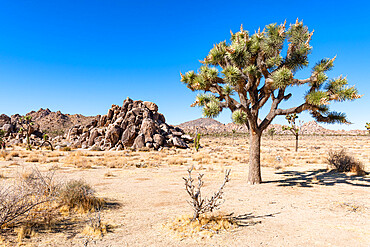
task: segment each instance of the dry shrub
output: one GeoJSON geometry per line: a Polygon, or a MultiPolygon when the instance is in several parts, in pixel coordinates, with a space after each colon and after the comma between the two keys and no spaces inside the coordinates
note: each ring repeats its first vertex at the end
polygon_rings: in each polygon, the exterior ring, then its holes
{"type": "Polygon", "coordinates": [[[61,151],[71,151],[72,149],[71,148],[66,146],[67,147],[62,147],[58,150],[61,151]]]}
{"type": "Polygon", "coordinates": [[[216,214],[212,213],[214,214],[209,214],[201,215],[198,220],[192,220],[191,216],[187,215],[176,218],[174,222],[170,222],[165,225],[165,227],[173,231],[177,236],[182,237],[189,237],[197,235],[202,235],[211,236],[218,233],[222,231],[230,230],[238,227],[238,223],[231,217],[227,215],[220,214],[220,213],[216,214]]]}
{"type": "Polygon", "coordinates": [[[84,153],[83,153],[79,151],[78,152],[74,152],[70,153],[67,157],[62,160],[62,162],[66,164],[70,164],[75,166],[79,168],[91,168],[92,166],[92,164],[89,159],[90,158],[84,157],[84,153]]]}
{"type": "Polygon", "coordinates": [[[59,159],[57,158],[51,158],[46,161],[49,163],[58,163],[59,161],[59,159]]]}
{"type": "Polygon", "coordinates": [[[224,202],[223,197],[223,190],[225,186],[230,180],[229,176],[231,170],[226,170],[224,180],[218,191],[213,194],[209,199],[202,197],[201,190],[204,184],[203,179],[204,174],[198,174],[197,183],[193,183],[196,181],[192,177],[192,171],[194,168],[194,166],[188,169],[188,177],[182,177],[185,182],[185,189],[192,200],[187,202],[192,206],[194,213],[192,220],[198,220],[201,215],[209,212],[213,212],[214,210],[218,210],[220,205],[224,202]]]}
{"type": "Polygon", "coordinates": [[[2,150],[0,152],[0,158],[4,159],[4,161],[9,153],[7,152],[9,151],[2,150]]]}
{"type": "Polygon", "coordinates": [[[198,154],[194,154],[193,159],[192,157],[193,161],[203,162],[203,163],[207,162],[211,159],[210,155],[203,153],[196,153],[198,154]]]}
{"type": "Polygon", "coordinates": [[[39,157],[33,156],[34,157],[30,157],[26,159],[25,158],[25,162],[30,162],[35,163],[40,161],[39,157]]]}
{"type": "Polygon", "coordinates": [[[22,176],[12,185],[0,187],[0,229],[11,226],[13,227],[19,224],[39,216],[38,212],[40,212],[40,206],[45,203],[53,200],[55,196],[57,187],[53,184],[53,173],[46,176],[44,176],[35,168],[32,173],[28,173],[27,176],[22,176]]]}
{"type": "Polygon", "coordinates": [[[186,162],[186,159],[181,158],[177,157],[170,157],[168,160],[168,164],[171,165],[182,165],[186,164],[187,160],[186,162]]]}
{"type": "Polygon", "coordinates": [[[364,167],[362,163],[358,161],[353,157],[348,154],[347,153],[345,149],[343,149],[339,151],[329,151],[328,155],[329,155],[327,161],[330,166],[334,168],[339,172],[353,172],[359,175],[363,175],[365,174],[364,167]]]}
{"type": "Polygon", "coordinates": [[[11,158],[18,157],[19,157],[19,152],[15,151],[11,151],[13,152],[10,152],[8,156],[13,157],[11,158]]]}
{"type": "Polygon", "coordinates": [[[110,172],[106,172],[104,175],[104,177],[113,177],[116,175],[112,175],[114,174],[110,172]]]}
{"type": "MultiPolygon", "coordinates": [[[[9,185],[5,187],[0,187],[0,233],[6,233],[13,229],[17,236],[18,244],[22,244],[23,239],[32,237],[40,230],[44,232],[60,226],[60,222],[65,222],[71,219],[64,217],[63,210],[68,209],[68,214],[77,210],[80,212],[88,212],[101,209],[104,205],[104,201],[95,197],[94,192],[91,187],[82,181],[73,180],[63,185],[53,182],[53,176],[54,172],[50,172],[46,175],[42,175],[36,168],[31,173],[23,172],[27,175],[20,175],[13,185],[9,185]]],[[[90,220],[89,228],[96,234],[103,234],[107,232],[107,225],[100,222],[100,212],[98,222],[95,218],[90,220]]],[[[7,238],[10,242],[4,242],[0,237],[0,245],[5,244],[14,243],[13,234],[6,234],[7,238]]]]}
{"type": "Polygon", "coordinates": [[[100,211],[97,211],[96,213],[92,215],[88,215],[88,218],[89,220],[82,232],[83,235],[94,237],[102,238],[107,232],[109,227],[108,224],[105,223],[101,221],[101,218],[100,211]]]}
{"type": "Polygon", "coordinates": [[[52,151],[54,152],[45,152],[46,157],[52,158],[53,157],[59,157],[64,155],[62,153],[57,151],[52,151]]]}
{"type": "Polygon", "coordinates": [[[72,210],[86,212],[98,210],[103,207],[105,203],[103,199],[98,198],[95,196],[95,192],[85,181],[81,180],[71,180],[66,183],[61,189],[59,193],[59,197],[62,205],[67,207],[69,211],[72,210]]]}

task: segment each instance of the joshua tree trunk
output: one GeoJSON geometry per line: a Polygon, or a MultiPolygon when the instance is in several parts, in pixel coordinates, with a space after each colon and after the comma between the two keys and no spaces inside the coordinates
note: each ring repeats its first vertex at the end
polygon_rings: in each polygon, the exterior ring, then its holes
{"type": "Polygon", "coordinates": [[[298,149],[298,141],[299,137],[300,136],[296,135],[296,146],[295,150],[297,153],[298,149]]]}
{"type": "Polygon", "coordinates": [[[250,130],[250,147],[249,162],[249,166],[248,183],[251,184],[260,184],[262,180],[261,180],[260,159],[260,150],[261,138],[262,132],[256,132],[251,129],[250,130]]]}

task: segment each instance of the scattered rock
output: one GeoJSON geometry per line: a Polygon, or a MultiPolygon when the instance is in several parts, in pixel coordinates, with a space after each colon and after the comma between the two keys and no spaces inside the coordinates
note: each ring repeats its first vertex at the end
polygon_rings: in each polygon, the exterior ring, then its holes
{"type": "Polygon", "coordinates": [[[176,136],[172,138],[173,145],[176,147],[183,148],[188,148],[188,146],[183,140],[176,136]]]}

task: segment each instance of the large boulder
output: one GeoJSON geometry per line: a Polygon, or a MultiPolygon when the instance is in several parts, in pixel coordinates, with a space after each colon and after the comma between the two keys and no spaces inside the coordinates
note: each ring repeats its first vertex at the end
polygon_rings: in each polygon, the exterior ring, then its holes
{"type": "Polygon", "coordinates": [[[109,124],[107,131],[105,135],[105,139],[109,140],[113,146],[120,140],[120,136],[122,132],[121,127],[117,125],[111,124],[110,126],[109,124]]]}
{"type": "Polygon", "coordinates": [[[131,146],[133,143],[136,136],[135,126],[132,124],[130,124],[125,130],[122,135],[121,141],[124,146],[131,146]]]}
{"type": "Polygon", "coordinates": [[[4,132],[10,134],[8,133],[12,133],[13,129],[13,125],[8,123],[4,124],[4,126],[3,124],[2,129],[4,132]]]}
{"type": "Polygon", "coordinates": [[[11,118],[8,116],[4,114],[1,114],[0,117],[0,128],[4,126],[6,124],[11,124],[11,118]]]}
{"type": "Polygon", "coordinates": [[[88,144],[88,146],[93,146],[95,142],[95,138],[98,137],[99,133],[97,129],[92,129],[90,133],[88,144]]]}
{"type": "Polygon", "coordinates": [[[163,146],[164,144],[165,139],[162,135],[158,134],[155,134],[153,137],[153,141],[160,146],[163,146]]]}
{"type": "Polygon", "coordinates": [[[135,149],[139,149],[144,147],[145,145],[145,137],[143,133],[142,133],[138,135],[135,139],[134,143],[132,147],[135,149]]]}
{"type": "Polygon", "coordinates": [[[176,136],[172,138],[173,145],[176,147],[183,148],[188,148],[188,145],[180,138],[176,136]]]}
{"type": "Polygon", "coordinates": [[[152,119],[148,118],[144,118],[146,119],[143,119],[142,124],[140,129],[140,133],[143,133],[145,137],[145,142],[152,142],[152,136],[156,133],[157,127],[155,123],[152,119]]]}
{"type": "Polygon", "coordinates": [[[147,101],[144,101],[143,103],[149,110],[154,111],[158,111],[158,107],[155,103],[147,101]]]}

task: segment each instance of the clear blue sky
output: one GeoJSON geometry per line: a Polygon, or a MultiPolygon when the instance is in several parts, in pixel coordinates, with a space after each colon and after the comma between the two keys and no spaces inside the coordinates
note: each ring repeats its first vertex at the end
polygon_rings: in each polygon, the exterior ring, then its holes
{"type": "MultiPolygon", "coordinates": [[[[41,107],[72,114],[79,113],[86,115],[105,114],[111,104],[120,104],[128,96],[135,100],[147,100],[156,102],[169,123],[175,124],[201,117],[201,109],[189,107],[196,94],[189,91],[180,81],[179,71],[197,70],[201,64],[197,61],[204,58],[213,44],[230,38],[230,30],[237,31],[241,24],[251,32],[270,23],[286,21],[292,24],[298,16],[311,29],[316,29],[312,41],[313,51],[309,61],[313,64],[322,58],[338,55],[331,76],[347,75],[351,84],[355,84],[364,97],[354,102],[334,104],[333,109],[346,112],[349,118],[354,124],[350,126],[334,125],[329,128],[364,129],[365,121],[370,121],[370,64],[369,60],[370,54],[370,4],[366,1],[346,1],[344,5],[339,1],[305,1],[303,5],[298,1],[237,1],[96,1],[9,1],[0,1],[0,112],[9,115],[17,113],[23,114],[41,107]]],[[[308,89],[303,87],[292,91],[298,93],[288,103],[295,104],[302,102],[302,93],[308,89]]],[[[230,122],[230,112],[226,110],[217,120],[225,123],[230,122]]],[[[298,75],[304,77],[310,72],[311,66],[298,75]]],[[[306,121],[312,120],[307,113],[301,116],[306,121]]],[[[276,119],[275,123],[285,123],[284,117],[276,119]]]]}

